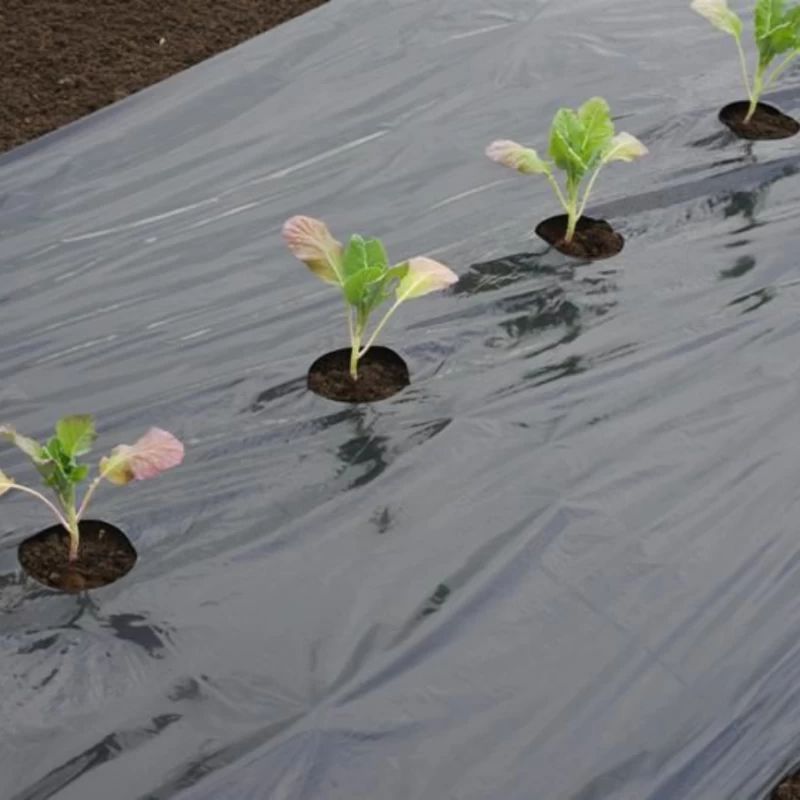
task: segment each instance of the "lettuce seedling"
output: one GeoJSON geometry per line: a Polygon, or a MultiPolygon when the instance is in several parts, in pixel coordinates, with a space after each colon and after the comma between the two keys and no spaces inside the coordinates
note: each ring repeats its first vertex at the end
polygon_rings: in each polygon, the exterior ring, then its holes
{"type": "Polygon", "coordinates": [[[351,347],[350,374],[355,381],[358,376],[358,362],[368,351],[392,315],[402,302],[445,288],[458,280],[457,275],[444,265],[427,257],[416,257],[392,266],[381,240],[353,235],[346,248],[332,237],[325,223],[309,217],[295,216],[284,222],[283,238],[292,254],[307,265],[312,272],[322,280],[340,287],[347,307],[348,329],[351,347]],[[389,299],[393,291],[394,301],[367,341],[363,343],[370,316],[375,309],[389,299]]]}
{"type": "Polygon", "coordinates": [[[9,440],[27,455],[39,472],[46,487],[52,490],[56,498],[56,504],[36,490],[19,484],[0,470],[0,496],[11,490],[17,490],[35,497],[47,505],[69,534],[69,562],[77,560],[80,540],[79,524],[98,486],[104,479],[118,485],[153,477],[165,470],[181,463],[184,455],[184,445],[171,434],[153,427],[133,445],[119,445],[99,462],[98,474],[90,483],[79,506],[77,502],[77,487],[89,477],[90,468],[87,464],[79,463],[78,458],[88,453],[96,437],[94,421],[90,414],[65,417],[56,423],[55,433],[45,445],[19,434],[11,426],[0,426],[0,436],[9,440]]]}
{"type": "Polygon", "coordinates": [[[646,154],[648,149],[635,137],[625,132],[616,134],[608,103],[602,98],[596,97],[587,101],[576,111],[566,108],[559,109],[551,124],[548,153],[553,162],[542,159],[536,151],[509,140],[497,140],[487,147],[486,154],[490,159],[525,174],[542,174],[553,188],[568,218],[565,240],[571,243],[579,219],[583,214],[599,173],[611,161],[629,162],[646,154]],[[562,190],[553,173],[554,166],[566,173],[565,190],[562,190]],[[580,189],[583,179],[592,174],[581,199],[580,189]]]}
{"type": "Polygon", "coordinates": [[[800,4],[786,9],[785,0],[757,0],[754,15],[754,29],[756,45],[758,50],[758,62],[752,82],[749,78],[747,64],[741,41],[743,27],[741,19],[728,7],[727,0],[692,0],[691,9],[710,21],[714,26],[733,37],[736,43],[745,85],[750,101],[745,123],[752,118],[762,93],[773,85],[778,76],[800,55],[800,4]],[[777,56],[786,54],[771,73],[767,75],[769,66],[777,56]]]}

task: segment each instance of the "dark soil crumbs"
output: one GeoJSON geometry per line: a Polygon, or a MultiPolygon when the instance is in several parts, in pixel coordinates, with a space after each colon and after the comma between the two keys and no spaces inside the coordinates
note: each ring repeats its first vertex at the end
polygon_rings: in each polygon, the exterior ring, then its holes
{"type": "Polygon", "coordinates": [[[70,566],[68,562],[69,535],[61,525],[52,526],[25,540],[19,545],[18,558],[26,573],[43,585],[67,592],[75,592],[102,587],[119,579],[132,569],[137,558],[135,549],[123,532],[111,525],[100,521],[84,520],[79,525],[81,537],[77,561],[70,566]]]}
{"type": "Polygon", "coordinates": [[[0,0],[0,153],[79,118],[244,41],[272,27],[323,4],[324,0],[121,0],[0,0]]]}
{"type": "Polygon", "coordinates": [[[333,351],[322,356],[313,363],[308,374],[308,388],[317,394],[331,400],[354,403],[363,402],[372,402],[388,398],[404,389],[410,382],[409,370],[403,360],[396,352],[384,347],[372,347],[358,362],[358,379],[354,381],[349,373],[350,359],[350,348],[333,351]]]}
{"type": "Polygon", "coordinates": [[[800,129],[800,123],[786,115],[776,108],[767,104],[759,103],[753,116],[749,122],[744,123],[749,107],[749,102],[735,102],[724,107],[719,114],[719,119],[740,138],[750,140],[772,140],[788,138],[797,134],[800,129]]]}
{"type": "Polygon", "coordinates": [[[612,257],[620,252],[624,245],[624,238],[619,234],[604,220],[598,220],[583,216],[578,221],[575,233],[570,243],[565,240],[568,221],[567,215],[559,215],[542,221],[536,228],[536,234],[560,252],[584,260],[598,260],[612,257]]]}
{"type": "Polygon", "coordinates": [[[800,777],[795,776],[784,779],[773,792],[771,796],[771,800],[800,800],[800,777]]]}

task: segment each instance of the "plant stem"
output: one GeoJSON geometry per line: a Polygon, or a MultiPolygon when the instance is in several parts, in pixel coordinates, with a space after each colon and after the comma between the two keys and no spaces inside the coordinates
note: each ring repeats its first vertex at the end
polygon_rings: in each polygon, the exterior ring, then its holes
{"type": "Polygon", "coordinates": [[[30,495],[38,499],[47,505],[55,515],[62,526],[67,530],[69,530],[69,523],[56,506],[44,496],[38,492],[25,486],[15,483],[7,486],[8,489],[17,490],[30,495]]]}
{"type": "Polygon", "coordinates": [[[574,209],[569,209],[568,214],[568,222],[565,237],[565,242],[571,242],[574,236],[579,217],[574,209]]]}
{"type": "Polygon", "coordinates": [[[608,163],[607,160],[603,160],[593,174],[584,193],[583,198],[576,216],[578,219],[583,216],[588,200],[598,176],[603,167],[608,163]]]}
{"type": "Polygon", "coordinates": [[[566,242],[571,242],[574,236],[577,225],[580,215],[578,211],[578,186],[576,182],[568,177],[567,182],[567,194],[569,201],[566,207],[567,211],[568,221],[565,239],[566,242]]]}
{"type": "Polygon", "coordinates": [[[750,86],[745,55],[742,46],[741,41],[739,36],[734,36],[738,52],[743,77],[746,90],[752,106],[757,102],[757,97],[754,102],[754,96],[750,86]]]}
{"type": "Polygon", "coordinates": [[[79,528],[78,519],[76,511],[76,490],[75,485],[70,485],[64,496],[59,494],[59,499],[64,510],[66,519],[68,524],[67,529],[69,536],[69,545],[68,560],[70,564],[74,563],[77,559],[78,555],[79,541],[79,528]]]}
{"type": "Polygon", "coordinates": [[[350,367],[350,374],[354,382],[358,377],[357,368],[359,357],[359,352],[361,336],[361,329],[358,325],[352,336],[351,346],[350,367]]]}
{"type": "Polygon", "coordinates": [[[358,352],[360,341],[360,331],[358,328],[358,322],[354,323],[353,316],[353,308],[348,305],[347,314],[348,331],[351,349],[350,366],[350,374],[354,381],[357,379],[357,370],[358,352]]]}
{"type": "Polygon", "coordinates": [[[800,55],[800,52],[796,51],[789,54],[778,66],[767,80],[764,88],[770,88],[776,79],[778,75],[786,69],[790,65],[792,61],[800,55]]]}
{"type": "Polygon", "coordinates": [[[102,481],[104,476],[99,474],[91,483],[85,494],[82,502],[76,516],[78,522],[81,520],[92,497],[97,488],[102,481]]]}
{"type": "Polygon", "coordinates": [[[375,340],[384,327],[390,317],[403,301],[404,298],[397,299],[384,316],[373,332],[366,344],[357,357],[359,358],[363,357],[373,344],[375,340]]]}
{"type": "Polygon", "coordinates": [[[546,178],[556,193],[559,201],[563,208],[568,214],[570,209],[566,199],[565,198],[558,183],[553,175],[547,172],[546,178]]]}
{"type": "Polygon", "coordinates": [[[759,62],[754,80],[748,111],[744,121],[745,123],[749,122],[754,114],[757,107],[760,95],[764,88],[763,81],[763,70],[761,65],[759,62]]]}
{"type": "Polygon", "coordinates": [[[77,515],[73,504],[67,511],[68,530],[70,542],[69,543],[69,550],[68,559],[69,563],[73,563],[78,559],[79,536],[79,524],[77,515]]]}

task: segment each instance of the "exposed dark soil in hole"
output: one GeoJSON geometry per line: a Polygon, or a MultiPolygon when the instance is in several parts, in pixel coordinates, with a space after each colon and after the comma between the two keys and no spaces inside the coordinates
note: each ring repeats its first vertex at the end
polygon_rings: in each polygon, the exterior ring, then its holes
{"type": "Polygon", "coordinates": [[[770,800],[800,800],[800,777],[796,776],[793,776],[783,779],[770,796],[770,800]]]}
{"type": "Polygon", "coordinates": [[[43,585],[67,592],[75,592],[102,587],[120,579],[132,569],[137,559],[137,554],[132,544],[121,530],[102,521],[86,520],[80,522],[80,545],[77,561],[72,565],[68,564],[69,535],[60,524],[50,527],[21,542],[18,551],[19,561],[26,573],[43,585]]]}
{"type": "Polygon", "coordinates": [[[624,238],[618,233],[604,220],[598,220],[583,216],[578,221],[575,234],[571,242],[565,242],[568,219],[566,215],[559,215],[542,221],[536,228],[536,234],[560,252],[583,260],[598,260],[612,257],[620,252],[624,245],[624,238]]]}
{"type": "Polygon", "coordinates": [[[308,374],[308,388],[317,394],[335,401],[356,403],[382,400],[396,394],[410,384],[410,378],[407,366],[401,357],[389,348],[377,346],[372,348],[359,360],[357,381],[353,380],[349,373],[350,348],[333,351],[318,358],[312,365],[308,374]]]}
{"type": "Polygon", "coordinates": [[[323,4],[324,0],[111,0],[0,0],[0,153],[90,113],[248,39],[276,25],[323,4]]]}
{"type": "Polygon", "coordinates": [[[797,134],[800,129],[800,123],[771,105],[759,103],[753,116],[749,122],[744,123],[749,107],[749,103],[745,101],[740,101],[725,106],[719,113],[719,119],[740,138],[750,140],[772,140],[788,138],[797,134]]]}

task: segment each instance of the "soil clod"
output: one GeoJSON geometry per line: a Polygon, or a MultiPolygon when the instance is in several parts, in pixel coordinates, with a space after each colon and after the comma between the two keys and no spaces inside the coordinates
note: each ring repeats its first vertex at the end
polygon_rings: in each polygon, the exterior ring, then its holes
{"type": "Polygon", "coordinates": [[[129,572],[137,560],[135,549],[125,534],[114,526],[95,520],[80,521],[80,545],[77,561],[70,566],[68,559],[69,535],[61,525],[52,526],[26,539],[18,547],[18,557],[21,565],[27,574],[43,585],[69,593],[99,588],[114,582],[129,572]]]}
{"type": "Polygon", "coordinates": [[[776,787],[770,797],[770,800],[800,800],[800,776],[790,776],[782,780],[780,784],[776,787]]]}
{"type": "Polygon", "coordinates": [[[353,403],[378,401],[393,396],[409,385],[410,381],[408,367],[400,356],[389,348],[377,346],[369,349],[358,362],[358,378],[354,381],[349,372],[351,350],[347,348],[330,352],[317,359],[309,369],[307,385],[311,391],[330,400],[353,403]]]}
{"type": "Polygon", "coordinates": [[[568,219],[566,215],[559,215],[542,221],[536,228],[537,235],[560,252],[584,260],[599,260],[615,256],[623,249],[624,239],[621,234],[615,232],[608,222],[583,216],[578,221],[572,241],[568,242],[564,238],[566,234],[568,219]]]}
{"type": "Polygon", "coordinates": [[[767,104],[759,103],[753,116],[748,122],[744,121],[749,108],[749,103],[745,101],[738,101],[725,106],[719,113],[719,119],[724,124],[735,134],[740,138],[748,140],[776,140],[792,137],[800,131],[800,124],[794,119],[782,113],[779,109],[767,104]]]}
{"type": "Polygon", "coordinates": [[[123,98],[326,2],[319,0],[165,0],[0,0],[0,98],[0,152],[10,149],[123,98]]]}

